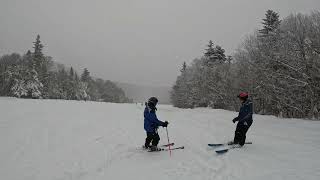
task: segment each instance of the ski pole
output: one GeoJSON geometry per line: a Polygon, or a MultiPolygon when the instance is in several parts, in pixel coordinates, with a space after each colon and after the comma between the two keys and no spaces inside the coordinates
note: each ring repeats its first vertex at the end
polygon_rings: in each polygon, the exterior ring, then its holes
{"type": "Polygon", "coordinates": [[[171,155],[171,148],[169,139],[167,127],[166,126],[166,130],[167,138],[169,147],[170,157],[171,155]]]}

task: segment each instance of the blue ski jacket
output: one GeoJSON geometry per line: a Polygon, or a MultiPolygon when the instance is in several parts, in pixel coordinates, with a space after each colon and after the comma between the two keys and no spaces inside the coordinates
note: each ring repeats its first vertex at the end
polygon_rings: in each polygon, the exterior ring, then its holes
{"type": "Polygon", "coordinates": [[[237,120],[238,121],[240,122],[238,123],[243,123],[245,122],[249,124],[251,124],[253,120],[252,116],[253,114],[253,103],[249,100],[245,100],[247,101],[243,102],[238,115],[237,120]]]}
{"type": "Polygon", "coordinates": [[[146,106],[145,110],[144,111],[144,128],[146,132],[153,133],[157,132],[157,130],[159,126],[163,126],[164,124],[165,123],[159,120],[158,119],[156,115],[155,110],[152,110],[146,106]]]}

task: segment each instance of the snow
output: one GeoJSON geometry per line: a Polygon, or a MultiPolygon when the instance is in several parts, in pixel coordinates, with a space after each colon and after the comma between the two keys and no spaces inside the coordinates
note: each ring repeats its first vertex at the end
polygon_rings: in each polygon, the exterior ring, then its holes
{"type": "MultiPolygon", "coordinates": [[[[218,143],[225,142],[233,138],[235,126],[231,121],[237,112],[202,108],[186,110],[160,105],[157,112],[159,119],[170,121],[168,128],[170,139],[176,146],[184,145],[186,149],[173,151],[171,158],[168,152],[146,152],[139,149],[143,144],[145,136],[143,129],[143,106],[134,104],[122,104],[76,101],[18,99],[14,98],[0,98],[0,173],[1,179],[10,180],[99,180],[128,179],[133,180],[182,179],[187,180],[204,179],[248,179],[288,179],[292,180],[301,179],[315,180],[320,178],[320,122],[295,119],[279,119],[275,117],[255,115],[253,125],[247,134],[248,140],[254,143],[239,149],[234,149],[223,155],[217,155],[212,148],[207,147],[207,143],[218,143]]],[[[160,145],[167,142],[165,129],[160,128],[159,133],[161,138],[160,145]]]]}

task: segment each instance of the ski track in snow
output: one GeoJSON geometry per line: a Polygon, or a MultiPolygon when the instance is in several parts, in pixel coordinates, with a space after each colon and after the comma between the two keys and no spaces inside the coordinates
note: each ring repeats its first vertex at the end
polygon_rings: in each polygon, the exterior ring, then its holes
{"type": "MultiPolygon", "coordinates": [[[[159,119],[170,121],[168,129],[171,142],[175,143],[174,147],[185,146],[185,150],[173,150],[171,158],[168,152],[146,152],[141,149],[145,138],[145,133],[143,129],[143,114],[144,106],[133,104],[119,104],[77,101],[45,100],[27,100],[12,98],[0,98],[0,111],[1,115],[0,124],[0,173],[1,179],[20,180],[70,180],[135,179],[144,180],[155,179],[202,179],[206,180],[213,179],[217,180],[228,179],[291,179],[318,179],[320,175],[320,160],[318,156],[320,147],[320,122],[291,119],[279,119],[272,116],[254,116],[254,122],[247,136],[248,141],[252,141],[253,145],[247,145],[240,149],[234,149],[223,155],[217,155],[212,147],[208,147],[207,143],[224,143],[233,138],[235,126],[231,121],[237,113],[223,110],[215,110],[204,108],[192,109],[180,109],[169,106],[159,105],[157,114],[159,119]]],[[[160,144],[167,144],[167,139],[165,129],[159,127],[160,144]]]]}

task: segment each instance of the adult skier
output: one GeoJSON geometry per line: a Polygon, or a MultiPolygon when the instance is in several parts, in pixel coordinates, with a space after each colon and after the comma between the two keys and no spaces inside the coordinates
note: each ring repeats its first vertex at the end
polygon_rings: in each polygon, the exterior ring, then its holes
{"type": "Polygon", "coordinates": [[[246,138],[246,134],[248,130],[252,124],[253,120],[252,116],[253,114],[253,104],[251,100],[249,100],[248,95],[248,93],[242,92],[237,96],[242,103],[238,116],[232,120],[233,122],[234,123],[238,121],[235,132],[234,140],[233,142],[229,142],[228,144],[232,144],[239,145],[240,147],[244,145],[245,143],[246,138]]]}
{"type": "Polygon", "coordinates": [[[152,151],[156,151],[158,150],[157,146],[159,142],[160,138],[157,131],[159,126],[167,127],[169,123],[168,122],[168,121],[163,122],[159,120],[158,119],[156,115],[156,110],[157,110],[156,106],[158,102],[158,99],[155,97],[151,97],[145,104],[146,106],[144,112],[144,128],[146,132],[147,138],[146,136],[144,148],[147,149],[151,148],[149,149],[152,151]]]}

